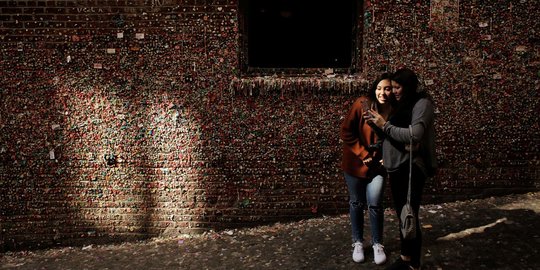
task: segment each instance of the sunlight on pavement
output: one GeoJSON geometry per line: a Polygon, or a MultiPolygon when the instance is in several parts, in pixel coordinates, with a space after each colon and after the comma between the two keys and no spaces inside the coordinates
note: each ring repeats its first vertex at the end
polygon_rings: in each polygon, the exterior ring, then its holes
{"type": "Polygon", "coordinates": [[[456,233],[451,233],[443,237],[436,238],[438,239],[436,240],[443,241],[455,240],[460,239],[469,236],[476,233],[482,233],[486,230],[485,229],[493,227],[500,223],[507,222],[507,217],[499,219],[498,220],[492,223],[482,226],[471,228],[466,229],[456,233]]]}

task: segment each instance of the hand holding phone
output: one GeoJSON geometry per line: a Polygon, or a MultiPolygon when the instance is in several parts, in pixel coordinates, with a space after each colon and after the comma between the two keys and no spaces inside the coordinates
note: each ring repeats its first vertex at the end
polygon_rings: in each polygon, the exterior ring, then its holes
{"type": "Polygon", "coordinates": [[[366,120],[368,120],[372,118],[372,114],[370,112],[370,106],[368,101],[367,100],[363,100],[361,103],[363,114],[363,118],[366,120]]]}
{"type": "Polygon", "coordinates": [[[369,110],[370,110],[370,106],[368,101],[366,100],[362,100],[361,104],[363,112],[365,113],[366,112],[369,110]]]}

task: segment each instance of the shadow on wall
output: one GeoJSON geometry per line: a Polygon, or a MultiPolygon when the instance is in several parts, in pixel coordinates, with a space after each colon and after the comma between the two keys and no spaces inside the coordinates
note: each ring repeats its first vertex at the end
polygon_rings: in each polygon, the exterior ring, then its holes
{"type": "MultiPolygon", "coordinates": [[[[100,70],[88,70],[81,61],[65,69],[60,64],[55,72],[39,72],[34,70],[48,70],[44,67],[34,67],[28,71],[17,70],[11,85],[2,85],[2,103],[0,123],[0,178],[0,209],[2,216],[0,246],[3,250],[29,249],[66,244],[70,245],[119,241],[152,237],[168,230],[173,234],[184,228],[196,227],[195,208],[189,201],[203,200],[194,188],[199,178],[198,162],[205,159],[199,139],[202,131],[198,123],[201,112],[192,109],[198,102],[189,103],[200,97],[187,97],[186,84],[178,83],[173,79],[162,80],[155,76],[147,76],[140,80],[136,74],[110,78],[100,70]],[[27,81],[23,86],[19,81],[27,81]]],[[[27,54],[21,62],[30,61],[34,56],[27,54]]]]}
{"type": "MultiPolygon", "coordinates": [[[[12,61],[13,65],[31,62],[35,65],[27,69],[21,66],[4,66],[5,70],[15,71],[15,73],[4,77],[1,92],[2,107],[0,111],[0,214],[2,218],[0,225],[0,249],[32,249],[60,244],[66,238],[87,238],[89,232],[95,231],[93,224],[82,218],[73,218],[80,215],[83,204],[73,196],[75,191],[80,185],[73,182],[74,171],[80,165],[80,161],[66,155],[66,150],[73,146],[66,142],[75,140],[69,134],[68,112],[63,101],[63,90],[57,87],[57,81],[49,75],[45,66],[52,64],[47,61],[33,61],[35,55],[15,52],[10,57],[19,61],[12,61]]],[[[51,55],[47,55],[46,59],[52,59],[51,55]]]]}
{"type": "MultiPolygon", "coordinates": [[[[74,142],[69,143],[74,147],[73,152],[88,156],[88,163],[80,167],[73,181],[82,186],[76,200],[82,203],[82,206],[71,205],[79,210],[81,218],[93,224],[95,237],[109,242],[114,239],[125,240],[146,238],[159,235],[167,231],[171,234],[178,234],[174,230],[178,227],[184,228],[192,225],[191,206],[187,202],[193,191],[190,183],[197,180],[197,172],[192,169],[196,164],[191,160],[192,156],[199,156],[198,152],[201,148],[193,145],[194,132],[200,129],[195,117],[185,118],[185,114],[189,114],[189,105],[183,103],[185,92],[177,86],[173,80],[160,81],[155,77],[150,76],[141,78],[129,76],[125,78],[101,79],[91,84],[89,89],[84,89],[84,84],[67,90],[78,94],[67,99],[73,111],[68,121],[75,125],[82,125],[81,130],[74,131],[84,137],[79,144],[74,142]]],[[[94,78],[98,75],[89,73],[87,77],[94,78]]]]}
{"type": "MultiPolygon", "coordinates": [[[[60,50],[11,51],[9,63],[5,62],[3,71],[11,69],[10,80],[2,80],[2,96],[0,156],[1,160],[0,207],[2,216],[0,246],[4,249],[38,248],[45,246],[107,242],[145,238],[161,234],[172,235],[207,226],[201,225],[205,220],[201,207],[206,199],[202,182],[204,177],[216,177],[206,170],[209,138],[206,133],[213,114],[208,114],[213,97],[208,81],[194,82],[191,74],[170,75],[170,71],[177,69],[175,61],[158,61],[170,56],[157,54],[153,61],[145,62],[136,54],[127,56],[111,69],[104,69],[92,59],[92,54],[80,54],[76,57],[67,56],[60,50]],[[48,55],[47,60],[26,69],[19,63],[35,63],[43,51],[60,55],[48,55]]],[[[73,47],[72,53],[81,48],[73,47]]]]}
{"type": "Polygon", "coordinates": [[[209,134],[219,139],[209,141],[220,142],[213,149],[222,149],[209,157],[211,160],[210,169],[218,177],[208,178],[200,184],[205,186],[208,201],[204,206],[206,217],[205,221],[211,221],[213,229],[252,226],[274,222],[298,220],[316,217],[325,214],[343,213],[347,208],[346,188],[340,177],[339,162],[340,145],[338,138],[339,121],[347,108],[328,104],[345,104],[350,97],[308,93],[284,97],[279,93],[268,93],[263,96],[234,96],[229,100],[223,101],[231,110],[218,113],[213,123],[223,129],[217,134],[213,135],[211,127],[209,134]]]}

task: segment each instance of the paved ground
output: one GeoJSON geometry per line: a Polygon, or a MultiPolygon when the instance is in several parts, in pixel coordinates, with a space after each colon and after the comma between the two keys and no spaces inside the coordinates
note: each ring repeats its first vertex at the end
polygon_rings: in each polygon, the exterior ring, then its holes
{"type": "MultiPolygon", "coordinates": [[[[0,269],[140,269],[340,269],[384,269],[372,263],[372,252],[367,253],[368,261],[359,265],[351,261],[350,233],[348,217],[343,215],[249,229],[235,230],[169,239],[154,239],[142,242],[111,245],[77,247],[24,252],[9,252],[0,254],[0,269]]],[[[424,236],[424,246],[423,269],[540,269],[540,192],[424,206],[421,213],[424,236]]],[[[385,222],[385,244],[388,255],[392,261],[399,255],[396,222],[393,211],[387,210],[385,222]]]]}

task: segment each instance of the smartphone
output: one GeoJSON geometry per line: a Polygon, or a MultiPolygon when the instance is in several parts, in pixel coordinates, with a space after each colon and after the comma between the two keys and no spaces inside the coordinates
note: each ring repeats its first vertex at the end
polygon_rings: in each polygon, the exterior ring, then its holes
{"type": "Polygon", "coordinates": [[[368,116],[367,120],[368,119],[372,118],[372,114],[368,112],[370,109],[369,102],[366,100],[365,100],[361,102],[361,104],[364,116],[368,116]]]}
{"type": "Polygon", "coordinates": [[[368,112],[366,111],[370,110],[369,102],[367,100],[363,100],[361,103],[362,108],[363,112],[368,112]]]}

